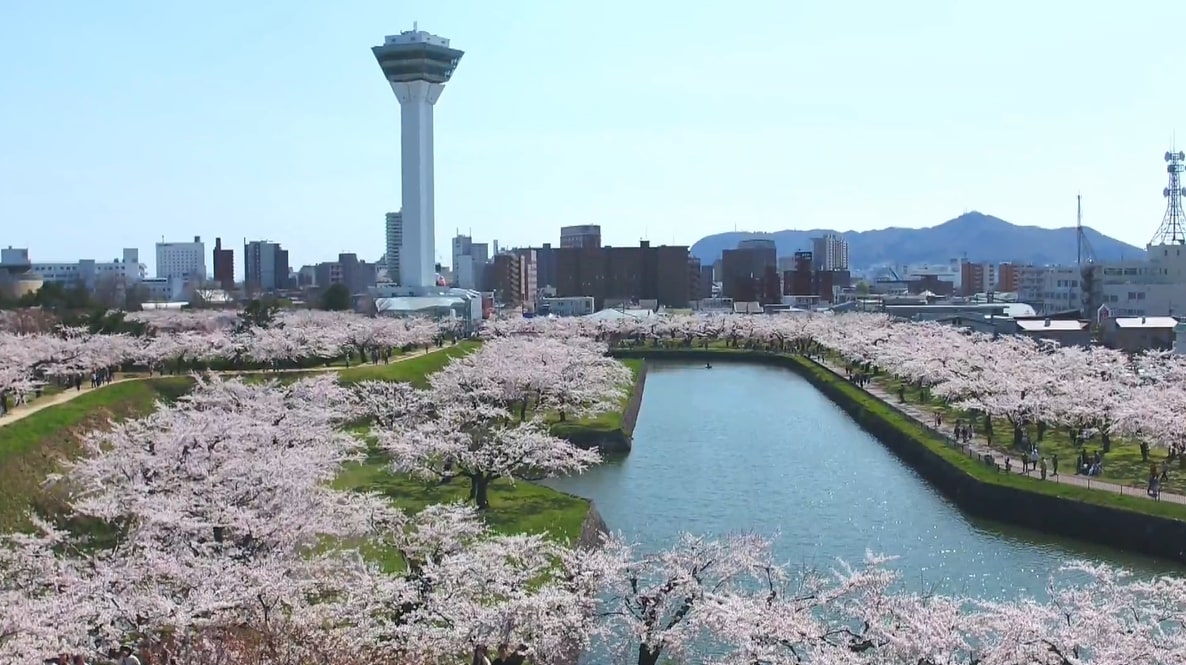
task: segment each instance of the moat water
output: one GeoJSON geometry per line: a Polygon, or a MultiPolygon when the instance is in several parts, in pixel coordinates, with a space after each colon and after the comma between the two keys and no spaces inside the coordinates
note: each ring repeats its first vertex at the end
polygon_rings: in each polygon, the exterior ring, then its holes
{"type": "Polygon", "coordinates": [[[913,589],[989,598],[1042,595],[1050,575],[1069,559],[1085,559],[1126,567],[1141,575],[1185,572],[1173,564],[967,516],[800,376],[786,369],[739,363],[700,364],[651,362],[630,456],[612,460],[579,476],[549,480],[547,485],[594,500],[611,529],[644,546],[660,548],[683,532],[722,534],[751,531],[773,537],[778,559],[797,567],[834,568],[838,559],[860,564],[867,550],[899,557],[892,565],[903,574],[903,582],[913,589]]]}

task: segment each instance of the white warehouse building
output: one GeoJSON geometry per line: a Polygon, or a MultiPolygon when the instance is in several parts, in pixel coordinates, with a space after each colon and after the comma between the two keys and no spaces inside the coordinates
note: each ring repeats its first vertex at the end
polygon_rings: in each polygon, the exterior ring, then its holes
{"type": "Polygon", "coordinates": [[[98,262],[92,259],[85,259],[74,262],[30,263],[30,270],[40,275],[45,283],[61,283],[65,284],[82,283],[89,289],[93,290],[100,281],[117,281],[125,285],[141,281],[146,277],[146,267],[139,262],[138,250],[134,248],[124,248],[122,254],[122,259],[116,259],[110,262],[98,262]]]}

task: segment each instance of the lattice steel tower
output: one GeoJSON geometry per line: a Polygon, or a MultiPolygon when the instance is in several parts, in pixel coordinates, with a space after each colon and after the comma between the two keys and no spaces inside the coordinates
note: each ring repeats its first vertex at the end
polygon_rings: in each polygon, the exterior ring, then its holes
{"type": "Polygon", "coordinates": [[[1167,209],[1160,227],[1151,241],[1150,245],[1186,244],[1186,214],[1183,210],[1181,198],[1186,194],[1183,190],[1181,183],[1181,174],[1186,168],[1186,153],[1180,152],[1166,152],[1164,158],[1167,163],[1167,171],[1169,175],[1169,185],[1163,190],[1163,194],[1167,199],[1167,209]]]}

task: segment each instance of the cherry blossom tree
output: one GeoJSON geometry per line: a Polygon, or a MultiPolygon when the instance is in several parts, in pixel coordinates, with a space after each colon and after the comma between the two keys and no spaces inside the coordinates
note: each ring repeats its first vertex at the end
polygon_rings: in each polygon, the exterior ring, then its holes
{"type": "Polygon", "coordinates": [[[457,475],[470,480],[470,497],[481,510],[489,508],[489,486],[496,479],[539,480],[551,476],[578,473],[601,461],[597,451],[580,449],[565,440],[552,435],[537,422],[525,422],[512,425],[498,424],[486,426],[469,422],[471,416],[463,407],[453,406],[441,409],[437,418],[379,434],[379,444],[391,457],[396,471],[420,476],[429,479],[448,479],[457,475]]]}

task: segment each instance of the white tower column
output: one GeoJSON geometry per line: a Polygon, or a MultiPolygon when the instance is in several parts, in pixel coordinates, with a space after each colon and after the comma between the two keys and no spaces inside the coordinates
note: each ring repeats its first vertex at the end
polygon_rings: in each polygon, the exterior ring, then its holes
{"type": "Polygon", "coordinates": [[[400,284],[405,287],[430,287],[435,285],[434,164],[433,159],[433,107],[443,90],[443,85],[426,81],[391,82],[392,88],[401,107],[401,139],[402,249],[400,257],[400,284]]]}

